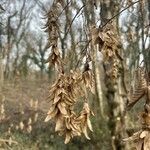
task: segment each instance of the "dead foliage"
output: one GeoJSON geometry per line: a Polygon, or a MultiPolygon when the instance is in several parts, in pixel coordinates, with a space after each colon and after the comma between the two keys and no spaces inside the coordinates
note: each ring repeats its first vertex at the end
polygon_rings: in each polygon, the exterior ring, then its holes
{"type": "Polygon", "coordinates": [[[102,28],[101,27],[97,28],[94,25],[91,29],[91,35],[93,43],[93,45],[99,45],[99,50],[103,55],[104,63],[105,63],[107,67],[108,65],[106,73],[109,78],[115,80],[117,79],[118,75],[119,62],[123,60],[119,53],[120,53],[121,43],[118,36],[113,24],[111,23],[108,24],[102,28]]]}
{"type": "Polygon", "coordinates": [[[146,77],[145,68],[138,68],[136,72],[136,80],[135,84],[130,92],[129,97],[129,101],[127,105],[127,108],[130,109],[140,100],[141,100],[141,98],[145,99],[144,112],[141,112],[139,116],[141,125],[141,130],[135,133],[130,137],[123,139],[123,141],[127,141],[134,142],[135,144],[136,150],[149,150],[150,148],[150,87],[149,78],[147,75],[146,77]]]}
{"type": "MultiPolygon", "coordinates": [[[[56,82],[50,87],[48,101],[49,99],[50,106],[45,122],[46,122],[52,119],[56,123],[55,127],[55,131],[60,135],[65,135],[65,143],[68,143],[72,138],[76,136],[81,136],[83,133],[87,139],[91,139],[88,135],[88,129],[93,132],[92,126],[90,120],[90,115],[93,114],[89,107],[88,101],[88,91],[95,93],[94,82],[94,76],[92,71],[89,66],[89,62],[88,58],[92,58],[92,56],[88,56],[91,54],[86,54],[86,61],[85,66],[83,71],[78,70],[74,71],[66,72],[63,66],[64,64],[62,60],[61,53],[61,49],[58,48],[59,30],[59,26],[58,18],[59,14],[57,9],[60,2],[55,1],[50,10],[47,14],[46,32],[48,32],[49,37],[48,41],[48,45],[51,49],[51,53],[49,57],[46,62],[54,66],[57,72],[56,82]],[[82,99],[84,100],[83,108],[79,114],[76,113],[74,108],[76,103],[82,99]]],[[[110,80],[116,81],[118,75],[119,61],[123,59],[121,57],[119,54],[120,44],[119,39],[111,22],[102,28],[101,27],[97,28],[94,26],[91,30],[91,41],[94,46],[99,45],[99,51],[103,54],[105,66],[107,66],[106,74],[110,80]]]]}
{"type": "Polygon", "coordinates": [[[58,18],[59,14],[57,9],[60,2],[56,1],[52,6],[50,10],[47,14],[46,32],[49,34],[48,45],[51,49],[51,53],[49,57],[46,62],[47,62],[51,65],[55,66],[56,72],[57,70],[58,75],[54,84],[50,87],[48,101],[49,99],[50,106],[45,122],[46,122],[52,119],[55,123],[55,131],[61,136],[65,136],[65,144],[69,142],[72,138],[76,136],[81,136],[83,133],[87,139],[91,139],[88,135],[88,129],[92,131],[92,126],[90,120],[90,115],[93,114],[89,107],[89,105],[87,102],[88,95],[87,92],[88,89],[92,92],[94,93],[94,79],[92,71],[89,67],[87,68],[82,72],[78,70],[76,71],[71,70],[69,73],[65,72],[64,68],[63,67],[63,63],[58,45],[58,41],[59,35],[58,37],[59,27],[58,18]],[[74,108],[77,101],[81,100],[82,98],[84,101],[83,108],[80,113],[76,113],[74,108]]]}
{"type": "Polygon", "coordinates": [[[56,81],[51,87],[49,91],[49,96],[48,98],[50,102],[50,108],[47,114],[47,116],[45,120],[46,122],[52,119],[56,122],[55,131],[60,135],[65,135],[66,139],[65,138],[65,143],[68,143],[72,137],[76,136],[81,136],[82,132],[86,137],[88,139],[90,139],[87,133],[87,131],[88,127],[92,132],[92,128],[91,123],[89,118],[92,113],[87,102],[85,101],[83,108],[83,110],[78,114],[77,115],[74,111],[74,107],[77,101],[81,98],[86,99],[86,94],[83,87],[92,88],[91,81],[88,81],[92,78],[88,71],[90,70],[86,71],[82,73],[78,72],[73,72],[73,71],[68,75],[64,74],[60,74],[60,75],[56,81]],[[84,75],[85,73],[90,75],[86,78],[84,75]]]}

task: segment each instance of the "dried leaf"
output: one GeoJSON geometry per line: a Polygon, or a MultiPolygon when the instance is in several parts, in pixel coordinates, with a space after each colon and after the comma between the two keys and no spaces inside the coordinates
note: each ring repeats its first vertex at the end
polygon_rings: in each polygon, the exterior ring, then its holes
{"type": "Polygon", "coordinates": [[[123,141],[125,142],[130,141],[134,141],[139,140],[140,135],[142,131],[139,131],[135,133],[131,136],[127,138],[124,138],[123,141]]]}
{"type": "Polygon", "coordinates": [[[65,121],[66,128],[69,130],[71,130],[70,123],[70,118],[66,118],[65,121]]]}
{"type": "Polygon", "coordinates": [[[150,114],[149,114],[146,112],[142,112],[141,115],[141,121],[142,125],[146,126],[144,125],[149,126],[150,126],[150,114]]]}
{"type": "Polygon", "coordinates": [[[140,134],[140,138],[145,138],[147,136],[148,132],[149,131],[144,131],[140,134]]]}
{"type": "Polygon", "coordinates": [[[55,96],[54,101],[53,99],[53,104],[55,104],[61,99],[60,96],[55,96]]]}
{"type": "Polygon", "coordinates": [[[65,143],[64,141],[65,144],[69,143],[70,139],[71,141],[71,136],[70,132],[67,132],[66,134],[65,143]]]}
{"type": "Polygon", "coordinates": [[[84,125],[82,129],[83,132],[85,136],[89,141],[90,139],[89,135],[88,137],[87,129],[87,125],[84,125]]]}
{"type": "Polygon", "coordinates": [[[150,84],[147,89],[148,100],[150,101],[150,84]]]}
{"type": "Polygon", "coordinates": [[[61,102],[59,103],[57,104],[59,105],[57,105],[59,109],[59,110],[63,115],[67,115],[67,112],[65,103],[61,102]]]}
{"type": "Polygon", "coordinates": [[[54,103],[53,106],[52,104],[47,114],[49,115],[50,114],[55,110],[56,106],[54,103]]]}
{"type": "Polygon", "coordinates": [[[60,55],[58,48],[54,48],[54,50],[53,48],[54,52],[56,55],[60,55]]]}
{"type": "Polygon", "coordinates": [[[47,122],[51,119],[55,117],[58,111],[57,107],[54,111],[47,115],[46,119],[45,117],[45,122],[47,122]]]}
{"type": "Polygon", "coordinates": [[[44,122],[48,122],[51,118],[50,114],[49,116],[48,114],[47,116],[44,121],[44,122]]]}
{"type": "Polygon", "coordinates": [[[130,100],[131,101],[129,101],[127,106],[128,110],[132,108],[136,102],[142,98],[145,94],[145,93],[147,86],[146,80],[144,76],[145,75],[142,69],[140,67],[137,72],[138,79],[137,80],[138,83],[135,84],[137,84],[134,91],[133,92],[132,94],[131,92],[130,100]]]}
{"type": "Polygon", "coordinates": [[[91,122],[89,118],[87,118],[87,124],[89,129],[93,132],[93,130],[91,122]]]}
{"type": "Polygon", "coordinates": [[[62,130],[64,126],[64,119],[62,115],[60,114],[59,114],[56,119],[56,123],[55,130],[56,132],[62,130]]]}

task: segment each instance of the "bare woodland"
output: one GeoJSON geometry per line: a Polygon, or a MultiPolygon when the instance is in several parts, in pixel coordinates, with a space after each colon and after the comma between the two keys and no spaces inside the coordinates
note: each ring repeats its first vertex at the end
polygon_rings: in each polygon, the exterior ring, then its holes
{"type": "Polygon", "coordinates": [[[76,0],[1,0],[0,3],[0,134],[0,149],[25,150],[96,150],[150,150],[150,0],[144,0],[76,0]]]}

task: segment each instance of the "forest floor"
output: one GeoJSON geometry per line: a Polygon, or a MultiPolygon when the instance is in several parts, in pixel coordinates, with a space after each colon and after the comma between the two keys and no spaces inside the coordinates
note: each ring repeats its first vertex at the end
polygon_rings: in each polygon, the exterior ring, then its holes
{"type": "Polygon", "coordinates": [[[50,123],[45,123],[44,121],[46,114],[48,110],[48,102],[46,99],[48,95],[48,93],[49,81],[45,80],[33,80],[29,80],[25,79],[27,80],[18,80],[14,82],[10,81],[4,81],[0,95],[0,135],[1,133],[0,140],[0,150],[2,149],[25,150],[31,149],[35,150],[42,149],[50,149],[49,144],[49,142],[52,137],[53,140],[53,135],[51,138],[49,133],[52,133],[50,123]],[[45,131],[48,130],[50,131],[45,131]]]}
{"type": "MultiPolygon", "coordinates": [[[[54,130],[54,124],[52,121],[48,122],[44,122],[47,112],[49,108],[49,104],[47,99],[48,95],[48,90],[52,82],[44,78],[43,80],[39,79],[21,79],[23,80],[8,81],[4,81],[1,91],[0,96],[0,150],[82,150],[100,150],[110,150],[109,135],[110,133],[107,128],[107,124],[105,120],[101,120],[98,125],[96,118],[98,117],[93,117],[92,122],[94,133],[90,134],[91,140],[86,140],[84,136],[75,138],[67,145],[64,144],[64,137],[60,137],[54,130]]],[[[134,109],[131,113],[137,113],[134,109]]],[[[132,121],[130,121],[130,127],[132,127],[132,121]]]]}
{"type": "Polygon", "coordinates": [[[64,138],[57,135],[54,130],[54,124],[52,121],[45,123],[44,120],[46,116],[49,106],[48,99],[47,101],[48,94],[48,90],[50,86],[50,82],[46,79],[40,80],[42,79],[24,79],[22,80],[8,81],[4,81],[0,94],[0,150],[78,150],[82,148],[83,150],[86,149],[86,150],[91,149],[92,142],[87,140],[83,137],[81,138],[77,138],[65,146],[64,142],[64,138]]]}

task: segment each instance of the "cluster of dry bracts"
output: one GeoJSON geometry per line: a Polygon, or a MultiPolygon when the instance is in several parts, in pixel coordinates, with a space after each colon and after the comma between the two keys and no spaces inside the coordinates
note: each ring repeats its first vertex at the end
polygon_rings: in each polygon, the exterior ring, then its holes
{"type": "Polygon", "coordinates": [[[141,124],[142,125],[141,130],[135,133],[130,137],[123,139],[124,142],[133,142],[135,146],[136,150],[149,150],[150,148],[150,109],[148,105],[146,104],[145,106],[147,109],[146,108],[147,112],[142,112],[139,117],[141,124]]]}
{"type": "Polygon", "coordinates": [[[49,92],[50,106],[50,108],[47,114],[47,116],[45,120],[46,122],[50,120],[50,119],[54,119],[56,123],[55,130],[55,131],[59,133],[59,135],[65,135],[65,143],[67,143],[75,136],[81,136],[83,132],[87,139],[90,139],[87,132],[88,128],[92,131],[92,126],[90,120],[90,115],[93,114],[89,107],[88,103],[84,102],[83,110],[78,114],[77,115],[74,111],[74,107],[76,103],[81,97],[86,98],[85,95],[84,90],[82,85],[84,85],[88,88],[92,88],[93,84],[93,82],[91,86],[91,81],[87,81],[92,78],[90,75],[93,75],[89,73],[89,76],[85,77],[85,71],[82,75],[80,72],[71,72],[69,75],[61,74],[57,80],[52,86],[49,92]]]}
{"type": "Polygon", "coordinates": [[[55,130],[60,135],[64,135],[65,137],[65,143],[68,143],[72,138],[76,136],[81,136],[83,133],[87,139],[90,139],[88,135],[88,129],[92,131],[92,126],[90,120],[90,115],[93,114],[89,107],[88,103],[87,102],[87,92],[88,88],[93,94],[94,92],[94,83],[93,74],[89,67],[84,69],[83,74],[79,71],[71,71],[68,73],[65,72],[63,65],[64,65],[61,56],[60,51],[58,48],[58,39],[59,27],[58,18],[59,14],[58,7],[59,2],[56,1],[52,6],[50,11],[47,14],[46,32],[49,34],[48,45],[51,49],[51,53],[49,57],[46,62],[48,62],[50,66],[51,65],[55,66],[55,68],[58,74],[58,78],[57,78],[55,83],[51,86],[49,93],[49,97],[48,98],[50,102],[50,107],[46,117],[45,122],[49,121],[49,120],[53,119],[56,123],[55,130]],[[82,109],[80,113],[77,114],[74,110],[75,105],[80,99],[84,99],[83,109],[82,109]]]}
{"type": "Polygon", "coordinates": [[[54,47],[51,49],[51,53],[46,62],[47,63],[48,62],[49,63],[49,67],[52,65],[54,65],[57,70],[57,71],[62,72],[63,70],[63,62],[60,56],[60,53],[58,48],[56,47],[54,47]]]}
{"type": "MultiPolygon", "coordinates": [[[[86,62],[84,70],[82,73],[79,71],[71,71],[67,74],[63,66],[64,65],[62,59],[60,51],[58,48],[58,37],[59,29],[58,16],[59,16],[57,8],[58,8],[57,3],[54,3],[51,8],[51,9],[47,15],[46,31],[49,35],[48,43],[48,47],[51,47],[51,53],[49,57],[46,62],[50,64],[54,65],[58,73],[58,78],[49,91],[50,107],[45,121],[49,121],[50,119],[54,119],[56,123],[55,131],[56,131],[61,135],[65,135],[66,137],[65,143],[67,143],[75,136],[80,136],[83,132],[87,139],[89,139],[87,132],[88,127],[92,132],[92,127],[89,119],[91,112],[88,105],[87,101],[88,97],[88,90],[94,93],[94,81],[93,74],[89,66],[88,62],[86,62]],[[74,107],[76,103],[79,99],[84,99],[85,101],[82,111],[78,115],[74,111],[74,107]]],[[[112,79],[116,79],[118,75],[118,68],[120,56],[118,51],[120,44],[117,40],[118,39],[112,29],[113,27],[110,23],[103,28],[98,28],[94,27],[91,31],[91,39],[94,45],[98,45],[104,57],[106,63],[108,63],[110,69],[107,69],[107,75],[112,79]]]]}
{"type": "Polygon", "coordinates": [[[131,88],[129,95],[129,99],[128,97],[129,101],[127,107],[128,110],[133,107],[136,102],[141,99],[144,95],[148,93],[148,87],[149,87],[147,83],[146,77],[144,72],[144,68],[138,68],[138,71],[137,69],[135,75],[136,75],[135,79],[135,83],[134,84],[131,88]]]}
{"type": "Polygon", "coordinates": [[[119,50],[121,47],[121,43],[120,45],[119,39],[116,33],[113,25],[111,24],[113,23],[110,23],[105,26],[101,28],[102,27],[98,28],[97,29],[94,25],[91,30],[91,35],[93,43],[93,45],[99,45],[99,49],[103,55],[104,60],[105,64],[108,64],[109,68],[106,73],[111,79],[116,79],[118,75],[118,73],[119,61],[122,60],[121,56],[119,54],[119,50]]]}
{"type": "Polygon", "coordinates": [[[63,68],[62,67],[62,60],[60,54],[60,52],[57,45],[58,44],[59,32],[59,26],[58,19],[59,13],[59,9],[58,9],[60,5],[58,4],[60,3],[54,3],[51,8],[49,12],[46,14],[47,22],[45,26],[46,30],[44,31],[48,33],[48,42],[47,47],[50,48],[51,46],[51,52],[48,58],[45,63],[49,63],[49,66],[54,65],[55,65],[55,68],[60,72],[62,72],[63,68]]]}
{"type": "Polygon", "coordinates": [[[145,72],[145,68],[138,68],[138,70],[136,72],[136,80],[135,85],[132,89],[129,96],[129,101],[127,107],[129,109],[131,109],[141,98],[145,98],[144,112],[140,113],[139,119],[140,119],[141,126],[141,130],[133,134],[132,136],[125,139],[123,140],[126,141],[133,141],[135,144],[136,150],[149,150],[150,148],[150,84],[149,77],[145,72]]]}
{"type": "Polygon", "coordinates": [[[46,15],[47,19],[47,22],[45,26],[46,29],[45,32],[48,32],[49,37],[48,40],[48,45],[46,46],[51,47],[51,46],[53,47],[57,46],[57,42],[59,37],[59,30],[58,15],[59,10],[58,12],[58,6],[57,4],[53,4],[53,5],[50,10],[46,15]]]}

